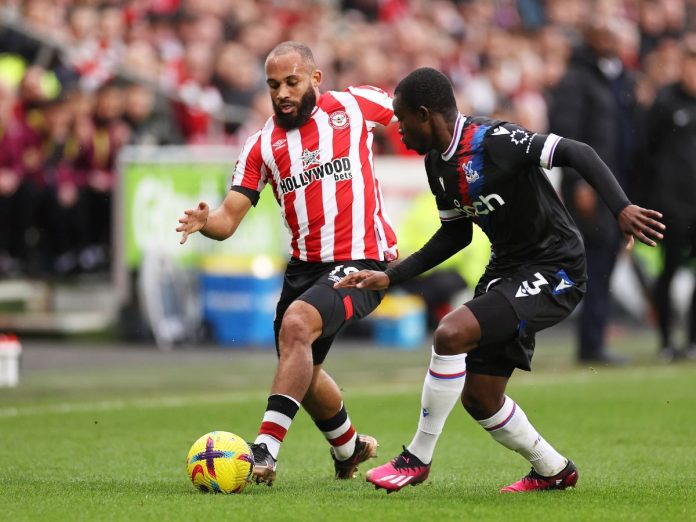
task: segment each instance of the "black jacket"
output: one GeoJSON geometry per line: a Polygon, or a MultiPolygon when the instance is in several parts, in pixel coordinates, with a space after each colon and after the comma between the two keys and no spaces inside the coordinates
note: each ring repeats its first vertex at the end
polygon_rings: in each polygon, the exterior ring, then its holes
{"type": "MultiPolygon", "coordinates": [[[[550,131],[561,136],[583,142],[591,146],[612,171],[621,185],[630,195],[629,178],[632,173],[635,154],[635,123],[636,109],[633,77],[624,69],[616,78],[610,79],[600,70],[598,57],[586,46],[575,51],[565,75],[551,94],[550,113],[550,131]]],[[[571,169],[564,169],[561,188],[562,197],[587,241],[594,242],[616,241],[619,234],[614,217],[601,200],[597,198],[597,220],[588,221],[579,217],[574,207],[572,195],[576,185],[582,179],[571,169]]]]}
{"type": "Polygon", "coordinates": [[[646,178],[645,183],[652,193],[657,209],[669,216],[685,219],[696,219],[696,98],[684,91],[680,84],[674,84],[665,87],[659,92],[647,118],[647,143],[651,167],[646,178]]]}

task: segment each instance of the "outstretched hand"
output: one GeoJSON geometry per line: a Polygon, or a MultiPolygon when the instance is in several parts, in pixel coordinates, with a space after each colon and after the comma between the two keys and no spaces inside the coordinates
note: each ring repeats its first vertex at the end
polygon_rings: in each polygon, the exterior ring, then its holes
{"type": "Polygon", "coordinates": [[[177,232],[182,232],[182,237],[179,244],[184,244],[186,241],[189,235],[199,231],[204,227],[207,222],[209,211],[208,204],[201,201],[196,209],[189,209],[184,211],[184,216],[177,221],[181,224],[176,229],[177,232]]]}
{"type": "Polygon", "coordinates": [[[339,281],[334,284],[334,288],[356,288],[370,290],[382,290],[388,288],[390,282],[389,278],[385,273],[380,271],[363,270],[361,271],[352,273],[344,277],[339,281]]]}
{"type": "Polygon", "coordinates": [[[624,208],[618,216],[619,226],[626,238],[627,242],[626,249],[631,250],[634,245],[634,237],[643,243],[652,247],[656,246],[656,240],[661,240],[663,237],[662,231],[666,228],[664,224],[659,221],[662,217],[661,213],[654,210],[642,208],[633,204],[624,208]]]}

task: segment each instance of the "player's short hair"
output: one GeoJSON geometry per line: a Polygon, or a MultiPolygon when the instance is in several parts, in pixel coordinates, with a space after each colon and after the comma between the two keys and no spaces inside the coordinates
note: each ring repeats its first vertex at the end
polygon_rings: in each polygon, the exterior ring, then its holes
{"type": "Polygon", "coordinates": [[[456,102],[451,82],[445,75],[436,69],[426,67],[414,70],[401,80],[395,89],[394,94],[399,94],[402,102],[409,108],[414,110],[421,106],[426,107],[432,111],[442,114],[448,117],[455,115],[457,111],[456,102]]]}
{"type": "Polygon", "coordinates": [[[316,65],[312,51],[307,45],[294,41],[285,41],[275,46],[268,55],[267,60],[273,57],[288,54],[293,52],[297,53],[302,57],[303,61],[313,69],[315,69],[316,65]]]}

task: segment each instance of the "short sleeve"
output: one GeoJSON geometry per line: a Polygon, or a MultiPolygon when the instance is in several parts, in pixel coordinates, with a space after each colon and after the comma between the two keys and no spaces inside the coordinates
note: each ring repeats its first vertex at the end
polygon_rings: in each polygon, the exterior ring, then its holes
{"type": "Polygon", "coordinates": [[[533,166],[539,166],[549,169],[553,167],[553,156],[561,137],[554,134],[541,134],[532,132],[518,125],[509,123],[503,123],[490,129],[484,138],[483,145],[488,155],[495,164],[508,171],[513,171],[533,166]]]}
{"type": "Polygon", "coordinates": [[[235,167],[232,180],[232,188],[238,187],[260,193],[263,189],[266,183],[266,168],[263,162],[261,150],[261,133],[260,131],[247,139],[235,167]]]}
{"type": "Polygon", "coordinates": [[[372,126],[379,124],[386,126],[395,120],[392,99],[390,95],[383,90],[379,88],[371,86],[361,86],[357,87],[350,87],[346,90],[355,97],[366,122],[372,126]]]}

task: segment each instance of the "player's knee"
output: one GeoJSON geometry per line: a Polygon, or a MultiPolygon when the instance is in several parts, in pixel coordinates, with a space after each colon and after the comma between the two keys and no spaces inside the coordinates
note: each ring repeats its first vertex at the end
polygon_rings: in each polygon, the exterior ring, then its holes
{"type": "Polygon", "coordinates": [[[462,394],[461,401],[466,410],[473,418],[478,420],[487,418],[485,404],[485,397],[483,397],[479,394],[475,392],[465,390],[462,394]]]}
{"type": "Polygon", "coordinates": [[[288,347],[299,345],[305,346],[311,344],[312,340],[312,330],[311,326],[306,319],[303,314],[291,311],[287,311],[283,319],[280,326],[279,340],[281,345],[288,347]]]}
{"type": "Polygon", "coordinates": [[[485,419],[494,415],[502,406],[502,399],[490,393],[479,390],[465,388],[462,394],[461,399],[462,404],[466,410],[474,419],[479,420],[485,419]]]}
{"type": "Polygon", "coordinates": [[[471,347],[470,337],[465,328],[452,322],[442,321],[438,326],[434,334],[434,351],[439,355],[455,355],[467,352],[471,347]]]}

